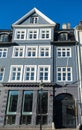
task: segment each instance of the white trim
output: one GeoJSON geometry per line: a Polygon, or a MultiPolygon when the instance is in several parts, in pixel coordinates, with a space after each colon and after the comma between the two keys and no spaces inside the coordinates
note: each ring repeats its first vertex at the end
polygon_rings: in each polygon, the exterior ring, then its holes
{"type": "Polygon", "coordinates": [[[72,67],[57,67],[57,72],[56,70],[57,74],[57,82],[71,82],[73,80],[72,77],[72,67]],[[58,68],[60,68],[61,69],[60,71],[61,77],[60,75],[61,79],[62,80],[58,80],[58,68]],[[70,73],[71,80],[68,80],[68,74],[67,76],[68,72],[67,69],[69,68],[70,68],[69,74],[70,73]],[[63,80],[63,73],[65,73],[65,77],[64,75],[65,79],[66,80],[63,80]],[[63,71],[62,69],[65,68],[67,70],[63,71]]]}
{"type": "Polygon", "coordinates": [[[50,58],[51,56],[51,46],[39,46],[39,58],[50,58]],[[45,55],[45,49],[47,48],[49,48],[49,56],[41,56],[40,54],[41,52],[41,48],[43,48],[44,50],[44,55],[45,55]]]}
{"type": "Polygon", "coordinates": [[[34,29],[30,28],[32,29],[28,29],[27,38],[27,40],[38,40],[39,38],[39,29],[34,28],[36,29],[34,29]],[[32,32],[32,38],[29,38],[30,32],[31,30],[32,32]],[[34,38],[34,34],[36,34],[36,38],[34,38]],[[36,31],[36,33],[33,32],[36,31]]]}
{"type": "Polygon", "coordinates": [[[40,31],[40,40],[44,40],[51,39],[51,28],[41,28],[40,31]],[[46,38],[47,31],[49,31],[49,32],[48,35],[49,33],[49,38],[46,38]],[[42,38],[42,33],[43,35],[42,31],[44,31],[45,38],[42,38]]]}
{"type": "Polygon", "coordinates": [[[1,48],[0,49],[2,49],[2,51],[1,51],[0,52],[2,52],[2,56],[1,54],[0,60],[2,58],[7,58],[8,52],[8,48],[1,48]],[[3,53],[6,52],[6,56],[4,57],[3,57],[3,53]],[[5,52],[4,49],[5,49],[7,50],[5,52]]]}
{"type": "MultiPolygon", "coordinates": [[[[14,46],[13,49],[12,58],[24,58],[25,48],[25,46],[14,46]],[[24,55],[21,56],[20,57],[18,53],[18,56],[15,56],[15,51],[16,47],[18,49],[22,48],[23,49],[22,54],[24,55]]],[[[18,52],[19,53],[19,49],[18,52]]]]}
{"type": "Polygon", "coordinates": [[[20,28],[25,28],[29,27],[29,28],[42,27],[54,27],[54,25],[46,24],[32,24],[30,25],[14,25],[11,27],[20,28]]]}
{"type": "Polygon", "coordinates": [[[11,65],[10,69],[9,80],[8,82],[21,82],[22,80],[23,67],[23,65],[11,65]],[[20,74],[21,72],[20,76],[20,80],[12,80],[11,77],[12,75],[12,71],[13,67],[15,68],[19,68],[17,67],[21,68],[20,74]]]}
{"type": "Polygon", "coordinates": [[[15,29],[15,31],[14,40],[26,40],[26,29],[15,29]],[[24,34],[24,38],[22,39],[21,37],[21,33],[23,30],[24,34]],[[18,39],[17,36],[17,32],[20,32],[20,38],[18,39]]]}
{"type": "Polygon", "coordinates": [[[57,49],[56,54],[57,52],[57,57],[60,58],[71,58],[72,56],[71,47],[57,47],[57,49]],[[60,56],[58,56],[58,52],[60,52],[61,55],[60,56]],[[67,52],[71,53],[69,54],[71,55],[67,56],[67,52]],[[63,53],[64,52],[65,52],[65,56],[62,55],[63,53]],[[58,50],[59,48],[61,50],[59,51],[58,50]],[[68,50],[69,48],[69,52],[68,50]]]}
{"type": "Polygon", "coordinates": [[[26,14],[17,21],[16,22],[12,24],[12,26],[16,24],[18,24],[28,17],[33,13],[35,12],[43,18],[50,24],[54,25],[55,27],[56,23],[54,22],[49,18],[41,12],[36,8],[34,8],[26,14]]]}
{"type": "MultiPolygon", "coordinates": [[[[38,69],[37,80],[38,82],[42,82],[40,81],[42,80],[39,80],[40,73],[40,69],[42,66],[43,70],[44,68],[48,68],[48,80],[44,80],[44,74],[43,76],[43,80],[42,81],[45,82],[50,82],[50,65],[38,65],[38,69]]],[[[44,72],[44,70],[42,71],[44,72]]]]}
{"type": "MultiPolygon", "coordinates": [[[[25,65],[24,68],[24,73],[23,78],[23,82],[36,82],[36,65],[25,65]],[[25,80],[26,69],[27,67],[31,68],[29,69],[34,68],[34,72],[33,70],[34,74],[34,80],[25,80]]],[[[31,71],[29,71],[30,75],[31,73],[31,71]]],[[[30,76],[31,79],[31,74],[30,76]]]]}
{"type": "MultiPolygon", "coordinates": [[[[26,46],[26,50],[25,57],[28,58],[37,58],[38,50],[38,46],[26,46]],[[35,48],[36,49],[35,53],[37,54],[34,56],[30,55],[32,56],[27,56],[27,48],[35,48]]],[[[32,54],[32,49],[31,52],[32,54]]]]}

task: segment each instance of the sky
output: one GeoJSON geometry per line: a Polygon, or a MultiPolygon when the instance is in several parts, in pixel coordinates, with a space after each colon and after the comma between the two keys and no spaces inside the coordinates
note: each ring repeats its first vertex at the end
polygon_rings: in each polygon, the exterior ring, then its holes
{"type": "Polygon", "coordinates": [[[27,13],[35,7],[44,14],[52,20],[57,23],[60,23],[61,27],[63,25],[61,24],[67,23],[65,24],[69,23],[71,24],[71,28],[73,28],[80,23],[78,22],[82,20],[82,0],[0,0],[0,29],[11,29],[11,25],[27,13]]]}

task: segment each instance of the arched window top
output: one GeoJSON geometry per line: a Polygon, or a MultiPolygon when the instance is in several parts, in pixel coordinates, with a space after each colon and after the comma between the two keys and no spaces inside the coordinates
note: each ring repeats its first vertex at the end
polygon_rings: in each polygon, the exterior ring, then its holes
{"type": "Polygon", "coordinates": [[[0,42],[10,42],[11,40],[11,34],[10,33],[2,32],[0,34],[0,42]]]}
{"type": "Polygon", "coordinates": [[[67,41],[68,39],[68,32],[63,32],[59,33],[59,35],[58,40],[63,41],[67,41]]]}

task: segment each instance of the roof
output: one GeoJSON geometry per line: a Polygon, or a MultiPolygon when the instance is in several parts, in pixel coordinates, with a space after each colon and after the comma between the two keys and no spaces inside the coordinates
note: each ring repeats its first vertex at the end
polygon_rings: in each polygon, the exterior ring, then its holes
{"type": "Polygon", "coordinates": [[[34,8],[26,14],[17,21],[11,25],[13,26],[14,25],[18,25],[20,23],[25,19],[35,12],[43,18],[49,23],[53,25],[56,25],[56,23],[49,18],[36,8],[34,8]]]}

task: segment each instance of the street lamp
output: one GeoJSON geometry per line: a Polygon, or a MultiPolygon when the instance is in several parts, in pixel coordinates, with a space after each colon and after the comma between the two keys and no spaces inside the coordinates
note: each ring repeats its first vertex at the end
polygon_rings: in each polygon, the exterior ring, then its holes
{"type": "Polygon", "coordinates": [[[42,130],[42,100],[43,88],[43,82],[42,80],[39,84],[40,92],[40,130],[42,130]]]}

